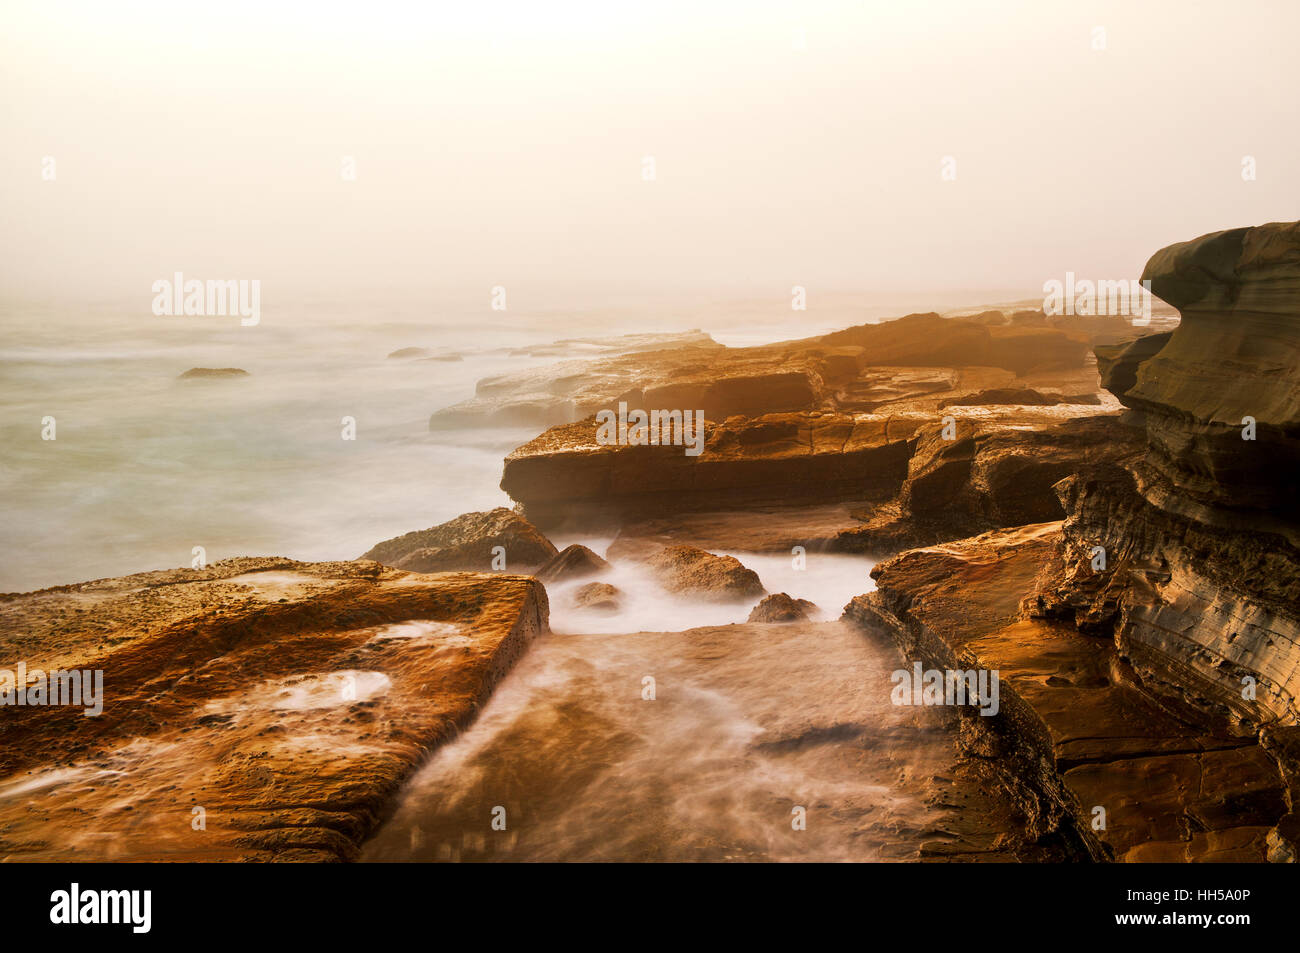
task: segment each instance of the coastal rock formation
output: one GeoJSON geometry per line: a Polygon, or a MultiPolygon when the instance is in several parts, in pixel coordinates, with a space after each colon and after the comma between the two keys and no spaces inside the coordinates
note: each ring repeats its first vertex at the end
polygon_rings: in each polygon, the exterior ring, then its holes
{"type": "Polygon", "coordinates": [[[895,502],[864,512],[862,524],[841,530],[831,549],[886,554],[908,546],[924,545],[998,528],[1059,519],[1066,515],[1054,487],[1063,478],[1103,462],[1129,460],[1141,454],[1141,437],[1111,414],[1098,414],[1062,420],[1037,418],[1032,413],[992,419],[955,419],[950,428],[931,424],[917,431],[906,477],[895,502]],[[1025,424],[1038,423],[1038,430],[1025,424]]]}
{"type": "Polygon", "coordinates": [[[201,570],[168,570],[0,597],[0,666],[12,672],[21,661],[32,679],[38,671],[102,671],[102,714],[86,718],[80,705],[5,707],[0,722],[0,859],[41,861],[332,860],[352,858],[414,766],[469,723],[492,689],[547,624],[549,605],[542,585],[528,576],[461,573],[421,576],[386,568],[374,562],[302,563],[276,557],[216,562],[201,570]]]}
{"type": "Polygon", "coordinates": [[[1043,613],[1067,615],[1089,630],[1111,633],[1121,650],[1153,685],[1250,726],[1292,726],[1300,722],[1300,524],[1297,518],[1296,476],[1300,449],[1300,222],[1221,232],[1166,248],[1152,257],[1144,273],[1154,292],[1183,309],[1183,323],[1172,333],[1107,354],[1103,374],[1147,440],[1147,453],[1123,467],[1082,472],[1059,487],[1067,515],[1060,557],[1062,576],[1047,587],[1038,607],[1043,613]],[[1105,554],[1105,566],[1094,566],[1097,551],[1105,554]],[[1241,424],[1246,417],[1254,419],[1253,432],[1241,424]]]}
{"type": "Polygon", "coordinates": [[[788,623],[815,620],[819,613],[817,606],[805,599],[794,599],[786,593],[778,593],[765,597],[750,613],[747,620],[750,623],[788,623]]]}
{"type": "Polygon", "coordinates": [[[1021,375],[1066,373],[1086,368],[1088,338],[1051,328],[990,328],[961,319],[922,314],[853,328],[820,337],[747,348],[726,348],[711,341],[622,355],[593,361],[571,361],[478,381],[475,397],[432,414],[430,428],[491,424],[553,426],[578,421],[625,401],[631,407],[697,409],[711,420],[806,411],[864,411],[863,394],[883,385],[887,402],[892,381],[904,367],[925,381],[919,391],[950,395],[956,379],[969,376],[976,388],[1004,385],[1021,375]]]}
{"type": "Polygon", "coordinates": [[[861,362],[881,366],[934,366],[959,367],[974,366],[1002,368],[1019,375],[1050,369],[1076,367],[1083,364],[1088,350],[1088,338],[1055,329],[1018,326],[997,327],[929,313],[908,315],[892,321],[863,325],[821,336],[822,344],[862,348],[861,362]]]}
{"type": "Polygon", "coordinates": [[[246,370],[239,368],[217,368],[193,367],[179,375],[179,379],[223,379],[250,376],[246,370]]]}
{"type": "Polygon", "coordinates": [[[1124,402],[1142,413],[1150,448],[1148,479],[1162,478],[1176,494],[1212,507],[1262,510],[1295,521],[1300,510],[1296,473],[1300,471],[1300,223],[1277,223],[1219,232],[1166,248],[1152,257],[1142,276],[1150,280],[1153,293],[1181,310],[1183,320],[1161,348],[1137,367],[1134,384],[1123,392],[1124,402]]]}
{"type": "Polygon", "coordinates": [[[529,572],[547,563],[558,554],[554,545],[527,520],[511,510],[500,507],[491,511],[467,513],[445,523],[423,530],[411,532],[377,544],[359,558],[370,559],[398,568],[414,572],[469,571],[488,571],[503,568],[499,558],[504,550],[504,568],[512,571],[529,572]]]}
{"type": "Polygon", "coordinates": [[[720,347],[709,334],[699,329],[693,329],[682,332],[654,332],[632,333],[621,335],[564,339],[545,344],[534,344],[509,348],[510,355],[531,357],[570,356],[575,351],[585,352],[591,356],[623,354],[657,350],[673,347],[720,347]]]}
{"type": "MultiPolygon", "coordinates": [[[[912,550],[876,567],[877,591],[853,601],[848,617],[895,633],[906,650],[945,667],[997,669],[1003,677],[1005,719],[965,718],[962,736],[1044,833],[1078,841],[1094,858],[1128,860],[1294,860],[1300,851],[1300,533],[1295,486],[1300,439],[1300,222],[1218,232],[1159,251],[1144,271],[1155,293],[1181,309],[1183,321],[1173,330],[1097,350],[1102,381],[1127,409],[1119,420],[1090,421],[1088,427],[1110,429],[1109,450],[1077,458],[1055,488],[1065,519],[912,550]],[[1103,809],[1106,827],[1090,823],[1103,809]]],[[[965,472],[976,470],[977,435],[927,453],[923,432],[903,496],[913,513],[925,489],[932,502],[965,492],[965,472]]]]}
{"type": "Polygon", "coordinates": [[[610,570],[610,564],[587,547],[579,544],[574,544],[565,548],[544,565],[536,574],[538,579],[544,582],[554,582],[569,579],[575,579],[597,574],[610,570]]]}
{"type": "Polygon", "coordinates": [[[995,388],[941,400],[938,406],[942,408],[954,406],[1005,405],[1030,406],[1049,406],[1063,404],[1100,404],[1099,398],[1093,393],[1069,395],[1050,392],[1042,392],[1028,387],[995,388]]]}
{"type": "Polygon", "coordinates": [[[764,595],[765,591],[756,573],[745,567],[734,557],[717,555],[689,546],[666,547],[646,561],[648,569],[666,589],[677,594],[717,601],[735,601],[764,595]]]}
{"type": "Polygon", "coordinates": [[[1056,522],[999,531],[904,553],[874,568],[877,590],[852,600],[844,616],[870,629],[893,633],[906,657],[940,669],[999,672],[999,711],[989,718],[973,707],[961,709],[961,744],[972,762],[984,764],[988,778],[1029,818],[1030,834],[1102,860],[1149,861],[1260,861],[1266,858],[1270,833],[1287,811],[1287,785],[1275,759],[1257,739],[1190,705],[1175,705],[1150,692],[1114,642],[1084,636],[1068,621],[1032,616],[1023,607],[1034,604],[1041,570],[1053,560],[1062,530],[1056,522]],[[1092,822],[1104,815],[1105,827],[1098,830],[1092,822]]]}
{"type": "Polygon", "coordinates": [[[697,456],[686,455],[682,446],[622,446],[597,443],[597,425],[594,419],[550,429],[506,457],[501,486],[539,526],[550,527],[573,519],[592,526],[642,515],[775,503],[784,504],[886,498],[897,492],[906,473],[911,435],[926,418],[803,413],[731,418],[718,424],[706,422],[703,452],[697,456]]]}

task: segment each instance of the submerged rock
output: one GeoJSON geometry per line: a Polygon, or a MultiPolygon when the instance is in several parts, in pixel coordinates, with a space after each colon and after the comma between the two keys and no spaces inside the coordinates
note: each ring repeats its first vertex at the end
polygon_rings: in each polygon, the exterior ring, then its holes
{"type": "Polygon", "coordinates": [[[820,614],[817,606],[806,600],[793,598],[786,593],[777,593],[766,597],[750,612],[747,621],[751,623],[788,623],[813,620],[820,614]]]}
{"type": "Polygon", "coordinates": [[[434,527],[405,534],[378,544],[359,557],[415,572],[436,572],[456,570],[530,572],[547,563],[557,555],[556,547],[531,523],[511,510],[500,507],[491,511],[467,513],[434,527]]]}
{"type": "Polygon", "coordinates": [[[719,556],[693,547],[673,546],[664,549],[646,561],[646,566],[664,587],[673,593],[719,601],[741,600],[763,595],[765,591],[758,576],[733,556],[719,556]]]}

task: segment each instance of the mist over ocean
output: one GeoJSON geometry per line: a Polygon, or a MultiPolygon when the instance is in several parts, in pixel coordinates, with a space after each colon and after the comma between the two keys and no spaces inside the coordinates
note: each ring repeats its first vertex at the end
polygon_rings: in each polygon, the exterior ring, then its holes
{"type": "Polygon", "coordinates": [[[812,294],[807,312],[792,312],[788,300],[658,302],[627,297],[601,307],[491,310],[486,292],[481,305],[441,309],[433,301],[282,301],[264,287],[261,322],[244,328],[237,317],[154,316],[148,294],[90,305],[0,301],[0,409],[2,534],[9,557],[0,568],[0,591],[22,591],[135,572],[191,565],[193,547],[203,546],[207,561],[242,555],[282,555],[304,560],[353,559],[382,539],[512,501],[498,488],[503,456],[537,434],[535,428],[428,429],[431,412],[472,396],[476,382],[484,377],[591,355],[596,349],[579,343],[539,358],[511,350],[566,339],[701,328],[726,345],[741,346],[801,337],[909,311],[979,304],[997,295],[836,296],[831,303],[812,294]],[[243,368],[248,377],[182,381],[179,376],[191,367],[243,368]],[[389,359],[387,354],[405,347],[427,348],[434,359],[389,359]],[[356,440],[341,439],[343,417],[356,418],[356,440]],[[42,440],[42,419],[54,416],[56,440],[42,440]]]}

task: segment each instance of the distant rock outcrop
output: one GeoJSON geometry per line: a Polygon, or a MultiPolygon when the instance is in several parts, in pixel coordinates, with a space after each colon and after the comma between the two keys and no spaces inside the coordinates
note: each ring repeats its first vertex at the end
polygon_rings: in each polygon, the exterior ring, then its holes
{"type": "Polygon", "coordinates": [[[747,348],[726,348],[709,339],[593,360],[575,360],[478,381],[475,397],[432,414],[430,428],[491,424],[552,426],[575,422],[625,400],[631,407],[699,409],[711,420],[779,413],[859,409],[860,377],[876,378],[880,367],[890,367],[892,376],[901,368],[967,368],[1006,379],[1019,375],[1084,368],[1089,338],[1048,327],[992,327],[930,313],[851,328],[820,337],[747,348]]]}
{"type": "Polygon", "coordinates": [[[823,344],[861,347],[870,364],[896,366],[936,365],[952,367],[979,366],[1004,368],[1020,375],[1039,370],[1077,366],[1083,363],[1088,349],[1088,338],[1052,328],[1014,325],[991,326],[929,313],[908,315],[892,321],[863,325],[825,335],[820,339],[823,344]]]}
{"type": "Polygon", "coordinates": [[[240,368],[217,368],[193,367],[179,375],[179,379],[211,379],[234,378],[249,376],[249,372],[240,368]]]}
{"type": "Polygon", "coordinates": [[[409,533],[377,544],[359,558],[372,559],[393,567],[415,572],[472,571],[483,572],[502,569],[512,572],[530,572],[547,563],[558,554],[554,545],[527,520],[511,510],[501,507],[491,511],[467,513],[434,527],[409,533]]]}

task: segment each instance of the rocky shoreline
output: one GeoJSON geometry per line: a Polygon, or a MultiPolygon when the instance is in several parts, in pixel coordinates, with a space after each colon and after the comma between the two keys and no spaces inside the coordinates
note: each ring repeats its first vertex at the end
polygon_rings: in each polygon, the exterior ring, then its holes
{"type": "Polygon", "coordinates": [[[840,620],[936,669],[999,672],[1002,700],[995,717],[957,710],[961,770],[999,794],[998,822],[1018,825],[996,841],[968,827],[945,859],[1144,861],[1295,861],[1300,853],[1300,496],[1300,222],[1221,231],[1156,252],[1142,277],[1182,318],[1137,328],[1122,318],[1061,318],[1033,311],[917,315],[763,347],[723,348],[703,333],[586,343],[592,358],[480,381],[476,397],[432,414],[430,428],[529,424],[543,431],[505,457],[501,485],[516,504],[381,541],[354,562],[308,564],[285,559],[244,559],[0,597],[0,658],[41,670],[102,670],[112,705],[93,719],[74,708],[10,707],[0,717],[0,855],[12,859],[354,860],[418,765],[466,726],[535,637],[548,632],[553,599],[571,613],[617,613],[625,597],[608,574],[630,567],[673,597],[736,606],[730,639],[764,625],[818,626],[841,610],[770,589],[736,554],[853,555],[877,563],[840,620]],[[601,439],[597,415],[618,408],[699,411],[704,430],[698,454],[680,440],[601,439]],[[604,554],[556,540],[613,537],[604,554]]]}

